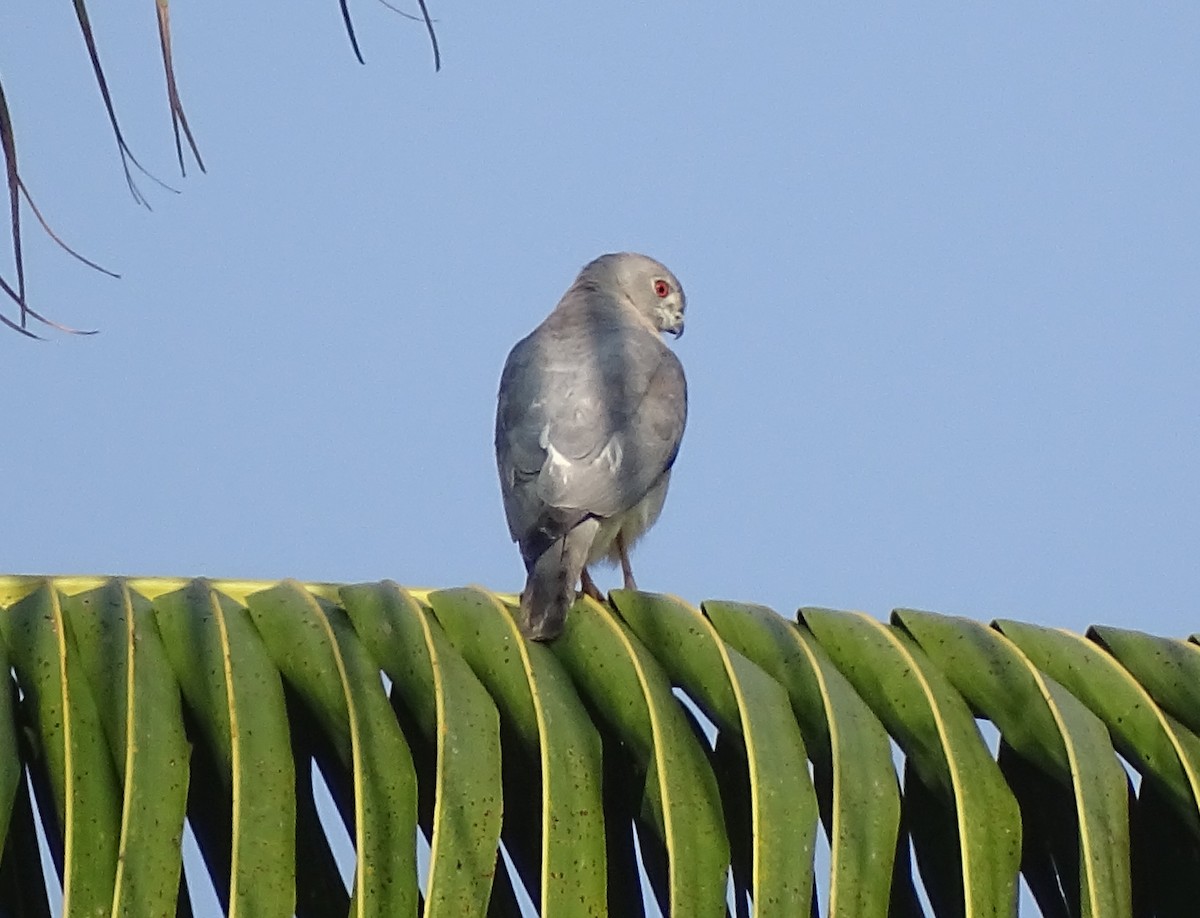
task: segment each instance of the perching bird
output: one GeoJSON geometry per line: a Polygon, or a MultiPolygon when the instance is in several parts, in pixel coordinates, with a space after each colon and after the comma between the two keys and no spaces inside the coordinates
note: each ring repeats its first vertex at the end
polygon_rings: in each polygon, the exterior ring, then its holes
{"type": "Polygon", "coordinates": [[[664,265],[642,254],[605,254],[585,266],[549,316],[510,351],[500,380],[495,443],[504,506],[511,536],[519,545],[528,575],[521,600],[524,633],[536,640],[551,640],[560,634],[580,578],[586,591],[600,598],[585,566],[602,559],[621,564],[626,589],[636,589],[627,550],[659,517],[685,425],[687,405],[686,384],[681,364],[659,333],[683,334],[686,299],[678,280],[664,265]]]}

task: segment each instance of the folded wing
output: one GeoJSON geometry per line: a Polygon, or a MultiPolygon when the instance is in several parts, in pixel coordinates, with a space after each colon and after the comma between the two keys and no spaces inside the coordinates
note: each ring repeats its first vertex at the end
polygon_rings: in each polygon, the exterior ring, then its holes
{"type": "Polygon", "coordinates": [[[512,538],[520,543],[528,566],[551,543],[589,516],[607,518],[626,511],[645,497],[676,459],[686,420],[686,385],[680,361],[658,336],[641,328],[618,328],[573,347],[541,328],[518,344],[509,357],[502,378],[496,433],[496,446],[506,513],[512,538]]]}

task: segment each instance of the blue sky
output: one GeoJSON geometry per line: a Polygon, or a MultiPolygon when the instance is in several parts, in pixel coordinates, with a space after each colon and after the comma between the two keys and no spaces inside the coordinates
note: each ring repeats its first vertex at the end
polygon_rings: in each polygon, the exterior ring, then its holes
{"type": "Polygon", "coordinates": [[[969,615],[1025,618],[1079,629],[1094,621],[1186,634],[1200,587],[1200,486],[1196,481],[1200,259],[1198,9],[1016,3],[990,9],[928,4],[901,12],[776,3],[747,16],[726,5],[642,4],[434,7],[446,65],[435,75],[423,29],[370,2],[354,6],[368,67],[353,61],[333,3],[284,17],[271,5],[173,10],[178,77],[210,174],[176,180],[151,13],[92,11],[123,124],[142,162],[183,191],[176,196],[141,181],[155,211],[139,210],[128,195],[69,8],[6,7],[0,14],[0,54],[26,180],[61,234],[124,278],[113,282],[63,257],[26,218],[28,269],[35,307],[102,334],[38,344],[3,335],[5,518],[0,568],[11,572],[102,572],[346,580],[392,577],[404,584],[519,589],[522,568],[504,527],[490,443],[496,381],[509,346],[542,319],[583,262],[606,250],[642,249],[671,265],[690,293],[689,332],[676,346],[689,374],[692,413],[665,514],[634,557],[642,585],[686,596],[861,608],[883,615],[899,604],[969,615]]]}
{"type": "Polygon", "coordinates": [[[183,192],[176,196],[142,180],[152,214],[130,200],[69,6],[0,6],[0,59],[26,181],[60,234],[123,277],[115,282],[72,263],[26,220],[27,267],[34,308],[102,334],[38,343],[0,334],[4,572],[162,574],[348,581],[389,577],[408,585],[520,589],[523,571],[504,524],[490,445],[496,383],[508,348],[542,319],[583,263],[605,250],[640,249],[668,263],[689,292],[689,330],[676,347],[690,378],[691,416],[664,515],[633,557],[641,586],[683,596],[864,609],[881,616],[902,605],[980,618],[1013,617],[1081,630],[1096,621],[1180,636],[1198,629],[1200,486],[1197,482],[1200,205],[1200,8],[1193,4],[764,4],[750,13],[729,4],[433,4],[445,67],[435,75],[424,30],[374,3],[352,4],[368,66],[354,62],[334,2],[288,12],[278,3],[172,7],[180,91],[210,172],[176,178],[151,9],[92,10],[123,126],[143,163],[183,192]]]}

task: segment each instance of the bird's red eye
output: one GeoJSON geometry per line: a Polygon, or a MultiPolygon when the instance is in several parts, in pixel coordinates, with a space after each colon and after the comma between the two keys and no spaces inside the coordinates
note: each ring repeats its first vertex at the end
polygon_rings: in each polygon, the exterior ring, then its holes
{"type": "Polygon", "coordinates": [[[663,298],[667,297],[670,291],[669,283],[662,279],[654,280],[654,292],[659,298],[663,298]]]}

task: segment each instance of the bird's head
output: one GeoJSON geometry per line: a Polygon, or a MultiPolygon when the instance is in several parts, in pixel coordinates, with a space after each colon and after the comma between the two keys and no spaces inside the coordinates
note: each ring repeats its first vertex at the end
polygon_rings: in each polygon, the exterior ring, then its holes
{"type": "Polygon", "coordinates": [[[600,256],[583,268],[576,284],[614,295],[645,317],[658,331],[671,334],[677,338],[683,334],[686,308],[686,297],[680,283],[673,273],[661,263],[645,255],[625,252],[600,256]]]}

